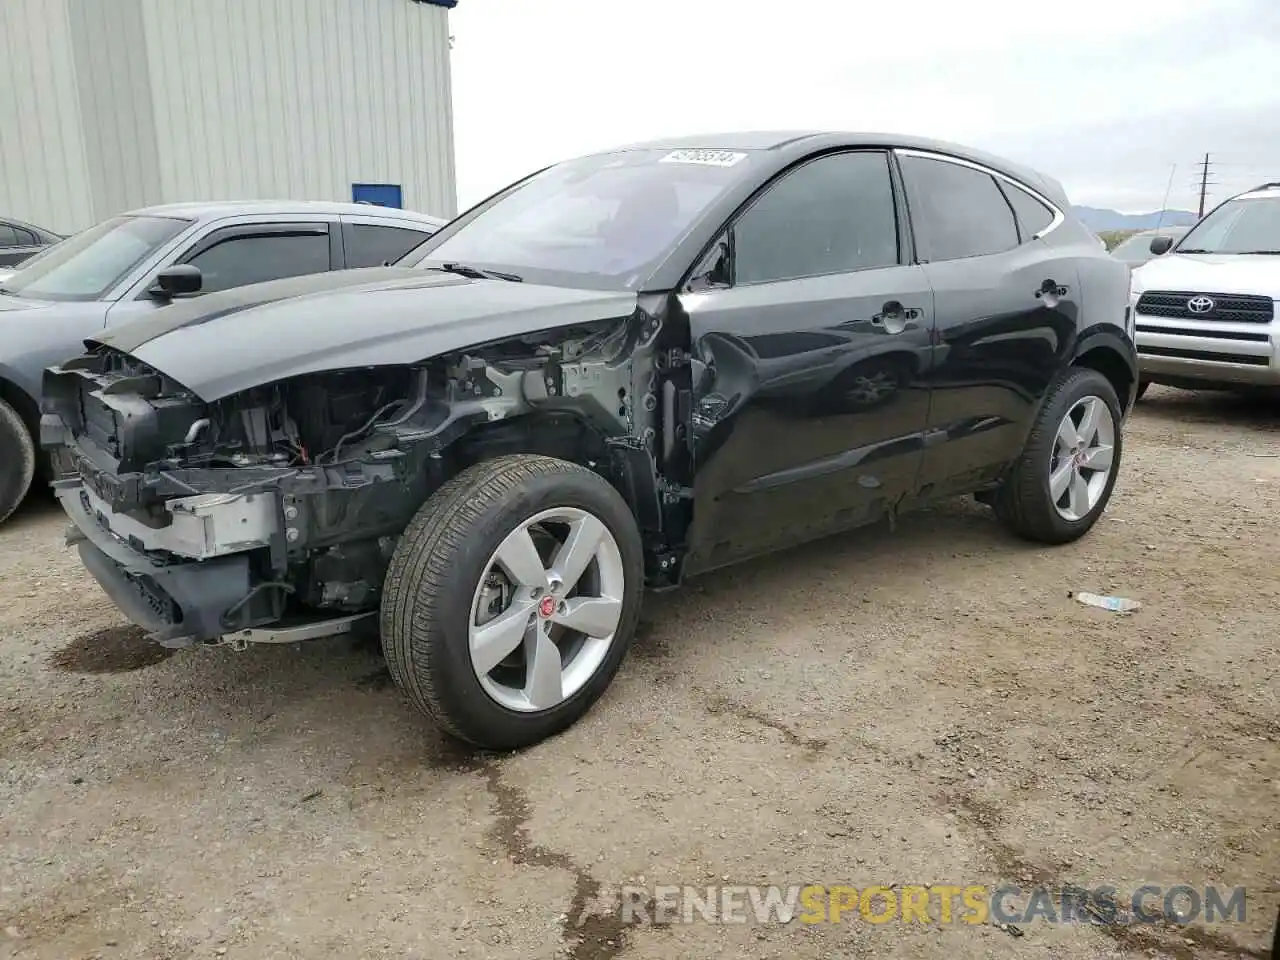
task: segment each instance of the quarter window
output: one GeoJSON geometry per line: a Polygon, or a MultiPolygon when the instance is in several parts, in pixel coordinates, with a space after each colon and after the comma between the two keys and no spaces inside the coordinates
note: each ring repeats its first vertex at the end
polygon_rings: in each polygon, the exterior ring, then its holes
{"type": "Polygon", "coordinates": [[[250,284],[328,271],[330,267],[329,237],[325,233],[281,234],[233,236],[208,248],[187,261],[200,268],[203,278],[201,292],[214,292],[250,284]]]}
{"type": "Polygon", "coordinates": [[[1026,191],[1006,182],[1000,184],[1014,211],[1017,219],[1022,241],[1025,242],[1048,227],[1054,219],[1054,212],[1026,191]]]}
{"type": "Polygon", "coordinates": [[[347,267],[352,268],[380,266],[387,262],[394,263],[431,236],[429,232],[397,227],[359,224],[346,224],[343,228],[347,267]]]}
{"type": "Polygon", "coordinates": [[[908,155],[901,158],[909,205],[919,256],[922,261],[942,261],[993,254],[1014,248],[1020,243],[1013,213],[994,177],[984,172],[954,163],[908,155]]]}
{"type": "Polygon", "coordinates": [[[746,284],[802,278],[896,265],[899,261],[897,222],[887,154],[880,152],[855,152],[816,158],[784,176],[748,208],[733,228],[734,283],[746,284]]]}

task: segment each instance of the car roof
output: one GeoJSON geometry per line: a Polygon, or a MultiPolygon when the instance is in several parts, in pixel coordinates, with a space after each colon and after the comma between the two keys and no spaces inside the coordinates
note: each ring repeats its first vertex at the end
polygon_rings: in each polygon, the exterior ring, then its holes
{"type": "Polygon", "coordinates": [[[57,235],[52,230],[0,213],[0,222],[17,227],[51,235],[57,235]]]}
{"type": "Polygon", "coordinates": [[[1280,198],[1280,183],[1269,183],[1240,194],[1232,199],[1280,198]]]}
{"type": "Polygon", "coordinates": [[[126,216],[163,216],[196,219],[250,215],[280,215],[303,214],[356,215],[412,220],[438,226],[446,223],[445,219],[409,210],[346,202],[291,200],[245,200],[241,201],[216,201],[176,203],[152,206],[128,211],[126,216]]]}
{"type": "Polygon", "coordinates": [[[607,153],[637,150],[701,149],[769,152],[777,156],[776,165],[782,167],[805,155],[821,150],[860,147],[894,147],[942,153],[983,165],[1025,183],[1064,209],[1069,205],[1065,190],[1058,181],[1036,170],[968,146],[937,139],[904,134],[810,130],[786,131],[743,131],[691,135],[640,142],[598,152],[607,153]]]}

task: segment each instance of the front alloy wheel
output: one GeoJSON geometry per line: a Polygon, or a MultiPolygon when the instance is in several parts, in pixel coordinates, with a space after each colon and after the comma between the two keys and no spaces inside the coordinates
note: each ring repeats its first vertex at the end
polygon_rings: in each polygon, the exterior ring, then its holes
{"type": "Polygon", "coordinates": [[[502,706],[519,713],[553,708],[580,691],[605,661],[621,620],[626,581],[621,553],[615,538],[597,517],[579,508],[563,507],[542,511],[518,525],[493,554],[475,592],[468,638],[472,666],[485,692],[502,706]]]}
{"type": "Polygon", "coordinates": [[[429,498],[400,538],[385,580],[381,616],[383,650],[394,678],[413,703],[452,735],[488,749],[515,749],[539,742],[573,724],[604,693],[622,661],[638,620],[643,573],[642,540],[627,503],[603,477],[581,466],[547,457],[521,454],[481,462],[460,473],[429,498]]]}

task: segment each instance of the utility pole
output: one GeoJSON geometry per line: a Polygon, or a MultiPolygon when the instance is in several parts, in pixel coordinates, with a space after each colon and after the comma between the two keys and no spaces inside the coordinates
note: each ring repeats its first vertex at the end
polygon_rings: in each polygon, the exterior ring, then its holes
{"type": "Polygon", "coordinates": [[[1210,154],[1206,153],[1203,161],[1201,165],[1201,170],[1198,217],[1202,218],[1204,216],[1207,188],[1209,184],[1208,180],[1208,176],[1210,165],[1210,154]]]}

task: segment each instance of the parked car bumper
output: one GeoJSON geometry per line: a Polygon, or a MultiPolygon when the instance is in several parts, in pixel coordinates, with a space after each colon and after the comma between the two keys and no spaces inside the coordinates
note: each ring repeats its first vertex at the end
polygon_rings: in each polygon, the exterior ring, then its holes
{"type": "Polygon", "coordinates": [[[1274,319],[1267,323],[1227,323],[1215,320],[1194,320],[1145,315],[1140,312],[1136,315],[1135,332],[1140,375],[1144,380],[1159,383],[1201,385],[1280,386],[1280,322],[1274,319]]]}

